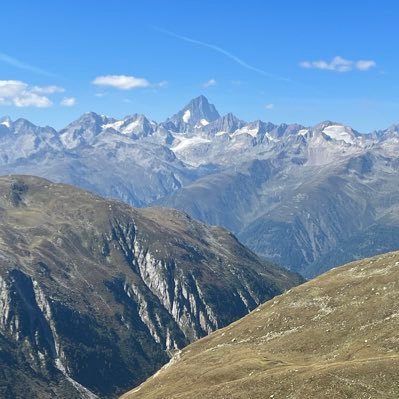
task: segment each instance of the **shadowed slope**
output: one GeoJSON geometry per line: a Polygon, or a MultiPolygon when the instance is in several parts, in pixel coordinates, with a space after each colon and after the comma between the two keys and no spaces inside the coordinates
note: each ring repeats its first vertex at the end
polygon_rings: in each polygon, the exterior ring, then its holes
{"type": "Polygon", "coordinates": [[[262,302],[300,282],[301,278],[262,261],[237,241],[235,237],[224,229],[206,226],[177,211],[164,209],[134,209],[126,204],[106,200],[68,185],[54,184],[46,180],[27,176],[0,177],[0,362],[0,396],[6,398],[62,398],[111,397],[142,381],[166,363],[175,350],[241,317],[262,302]]]}

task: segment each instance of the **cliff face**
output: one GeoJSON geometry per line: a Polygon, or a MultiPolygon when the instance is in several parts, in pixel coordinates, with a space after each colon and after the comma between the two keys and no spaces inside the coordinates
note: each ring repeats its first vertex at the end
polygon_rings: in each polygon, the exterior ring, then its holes
{"type": "Polygon", "coordinates": [[[299,277],[262,261],[237,241],[235,237],[221,228],[206,226],[177,211],[155,208],[138,210],[119,202],[109,201],[66,185],[54,184],[46,180],[27,176],[0,177],[0,359],[3,366],[0,372],[0,395],[6,398],[38,397],[42,398],[63,397],[73,398],[112,397],[138,384],[164,364],[175,351],[246,314],[262,302],[302,281],[299,277]]]}

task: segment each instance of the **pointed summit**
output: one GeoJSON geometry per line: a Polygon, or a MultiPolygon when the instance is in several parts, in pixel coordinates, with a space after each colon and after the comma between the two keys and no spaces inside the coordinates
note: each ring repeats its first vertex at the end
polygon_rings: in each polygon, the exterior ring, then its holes
{"type": "Polygon", "coordinates": [[[205,96],[201,95],[190,101],[190,103],[184,108],[192,111],[192,117],[202,117],[208,120],[209,123],[219,118],[220,116],[214,105],[209,103],[208,99],[205,96]]]}
{"type": "Polygon", "coordinates": [[[102,132],[104,124],[115,122],[116,121],[103,115],[99,115],[93,112],[87,112],[78,119],[69,124],[68,126],[60,131],[60,138],[62,142],[67,149],[72,149],[82,145],[90,144],[96,136],[102,132]]]}
{"type": "Polygon", "coordinates": [[[208,125],[203,130],[209,133],[214,134],[221,132],[232,133],[238,129],[239,129],[245,125],[245,122],[239,119],[232,113],[229,113],[219,118],[208,125]]]}
{"type": "Polygon", "coordinates": [[[208,99],[205,96],[201,95],[193,99],[179,112],[170,118],[167,122],[171,122],[174,124],[178,131],[185,131],[193,129],[195,127],[205,126],[219,118],[220,116],[214,105],[209,103],[208,99]]]}

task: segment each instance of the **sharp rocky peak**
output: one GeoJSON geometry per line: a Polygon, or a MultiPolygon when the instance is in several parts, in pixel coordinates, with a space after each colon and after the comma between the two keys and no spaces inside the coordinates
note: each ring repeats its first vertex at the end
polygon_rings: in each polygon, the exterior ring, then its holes
{"type": "Polygon", "coordinates": [[[202,95],[192,100],[179,112],[170,118],[167,122],[171,121],[175,126],[178,131],[185,131],[189,128],[197,126],[205,126],[221,117],[214,105],[209,103],[208,99],[202,95]]]}
{"type": "Polygon", "coordinates": [[[79,118],[75,121],[70,124],[69,126],[77,124],[81,125],[82,124],[92,125],[97,124],[101,125],[102,124],[115,119],[111,118],[110,118],[104,115],[100,115],[94,112],[86,112],[79,118]]]}

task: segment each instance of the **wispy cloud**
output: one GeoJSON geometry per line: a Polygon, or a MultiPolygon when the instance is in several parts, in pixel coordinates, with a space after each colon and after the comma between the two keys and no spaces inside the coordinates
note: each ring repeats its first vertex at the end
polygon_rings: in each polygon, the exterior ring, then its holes
{"type": "Polygon", "coordinates": [[[274,109],[274,105],[273,103],[269,103],[264,106],[264,107],[266,110],[270,110],[274,109]]]}
{"type": "Polygon", "coordinates": [[[310,61],[302,61],[299,65],[304,68],[311,69],[316,69],[333,71],[338,72],[348,72],[353,70],[366,71],[376,66],[376,62],[373,60],[349,60],[344,58],[340,56],[336,56],[329,62],[324,60],[310,61]]]}
{"type": "Polygon", "coordinates": [[[209,88],[210,87],[215,86],[217,85],[217,81],[214,79],[209,79],[208,81],[204,82],[202,86],[205,88],[209,88]]]}
{"type": "Polygon", "coordinates": [[[61,100],[60,105],[66,107],[71,107],[75,105],[76,103],[76,98],[72,97],[65,97],[61,100]]]}
{"type": "Polygon", "coordinates": [[[165,80],[164,80],[162,81],[161,81],[157,83],[156,83],[152,86],[159,88],[164,88],[168,86],[169,84],[169,82],[165,80]]]}
{"type": "Polygon", "coordinates": [[[41,87],[37,86],[32,87],[32,91],[39,94],[47,94],[62,93],[66,90],[63,88],[55,85],[51,85],[49,86],[45,86],[41,87]]]}
{"type": "Polygon", "coordinates": [[[32,107],[43,108],[52,106],[52,101],[45,95],[43,95],[48,87],[31,86],[24,82],[15,80],[0,80],[0,105],[13,105],[17,107],[32,107]]]}
{"type": "Polygon", "coordinates": [[[31,72],[45,76],[52,77],[56,76],[52,73],[37,67],[24,62],[17,59],[4,53],[0,53],[0,62],[10,65],[19,69],[25,70],[31,72]]]}
{"type": "Polygon", "coordinates": [[[286,81],[290,81],[290,79],[275,75],[266,71],[249,64],[237,56],[222,48],[213,44],[208,43],[204,42],[181,35],[172,32],[161,28],[156,26],[152,26],[153,29],[158,31],[162,33],[176,38],[183,41],[204,47],[208,48],[221,54],[232,60],[243,67],[247,69],[269,78],[276,80],[286,81]]]}

